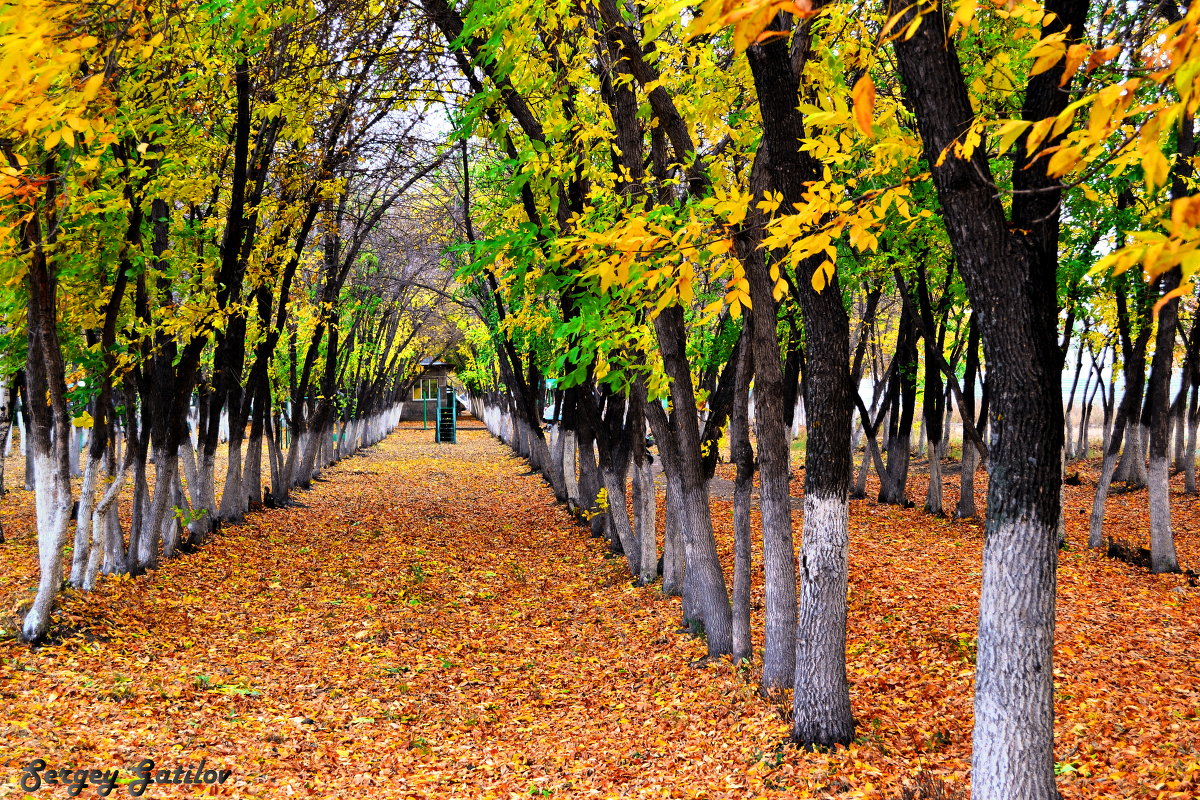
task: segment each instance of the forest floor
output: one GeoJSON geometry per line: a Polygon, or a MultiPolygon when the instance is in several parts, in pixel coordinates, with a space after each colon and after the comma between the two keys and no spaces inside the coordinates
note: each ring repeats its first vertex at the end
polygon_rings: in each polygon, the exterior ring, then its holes
{"type": "MultiPolygon", "coordinates": [[[[57,615],[57,641],[33,650],[12,638],[12,609],[27,601],[37,577],[31,494],[11,491],[0,506],[8,540],[0,551],[0,797],[26,796],[17,784],[24,764],[42,757],[50,767],[128,769],[146,757],[165,767],[232,769],[226,784],[202,791],[233,797],[511,798],[518,797],[794,797],[897,798],[918,780],[962,788],[969,765],[971,698],[982,539],[981,526],[860,500],[853,503],[848,667],[859,739],[833,753],[802,753],[787,745],[787,699],[761,697],[750,673],[723,663],[702,663],[703,643],[678,630],[679,602],[631,585],[624,564],[568,517],[539,478],[485,433],[465,432],[456,446],[436,446],[420,428],[403,430],[369,451],[331,468],[295,508],[251,514],[245,525],[225,528],[212,543],[141,578],[104,581],[90,596],[68,592],[57,615]]],[[[1083,465],[1083,485],[1067,487],[1069,549],[1061,553],[1056,705],[1060,788],[1065,798],[1195,797],[1200,790],[1200,592],[1180,576],[1158,576],[1082,549],[1095,465],[1083,465]]],[[[1200,566],[1200,500],[1175,495],[1179,553],[1185,567],[1200,566]]],[[[1108,526],[1129,540],[1144,544],[1145,493],[1116,495],[1108,526]]],[[[714,497],[714,518],[725,558],[730,558],[731,503],[714,497]]],[[[151,786],[146,796],[202,793],[199,789],[151,786]]],[[[910,497],[924,499],[923,478],[914,476],[910,497]]],[[[946,506],[952,507],[957,476],[947,479],[946,506]]],[[[44,788],[34,796],[66,796],[64,788],[44,788]]]]}

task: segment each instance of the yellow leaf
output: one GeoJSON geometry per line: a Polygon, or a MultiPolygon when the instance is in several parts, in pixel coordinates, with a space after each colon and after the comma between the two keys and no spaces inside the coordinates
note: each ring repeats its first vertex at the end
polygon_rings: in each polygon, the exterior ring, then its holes
{"type": "Polygon", "coordinates": [[[1064,67],[1064,72],[1058,84],[1064,87],[1071,78],[1081,63],[1088,58],[1090,49],[1089,45],[1082,43],[1069,46],[1067,52],[1064,67]]]}
{"type": "Polygon", "coordinates": [[[1142,158],[1142,164],[1148,189],[1152,192],[1165,185],[1169,172],[1169,165],[1162,153],[1157,147],[1151,147],[1144,154],[1142,158]]]}
{"type": "Polygon", "coordinates": [[[1077,165],[1079,153],[1077,148],[1062,147],[1055,152],[1051,157],[1047,167],[1047,174],[1053,177],[1058,177],[1063,175],[1070,171],[1077,165]]]}
{"type": "Polygon", "coordinates": [[[1066,54],[1066,47],[1063,34],[1054,34],[1038,42],[1030,52],[1031,56],[1035,56],[1035,61],[1030,71],[1030,75],[1037,75],[1049,70],[1059,62],[1066,54]]]}
{"type": "Polygon", "coordinates": [[[856,125],[865,136],[872,136],[872,130],[871,124],[876,100],[876,87],[868,71],[856,83],[852,91],[852,95],[856,125]]]}
{"type": "Polygon", "coordinates": [[[96,96],[103,82],[104,76],[103,72],[92,76],[86,81],[82,90],[82,95],[84,102],[91,102],[96,96]]]}
{"type": "Polygon", "coordinates": [[[1173,200],[1171,204],[1171,228],[1173,236],[1183,237],[1190,228],[1200,228],[1200,194],[1173,200]]]}
{"type": "Polygon", "coordinates": [[[1092,71],[1116,57],[1122,49],[1122,45],[1113,45],[1096,51],[1089,56],[1086,72],[1091,73],[1092,71]]]}
{"type": "Polygon", "coordinates": [[[1022,120],[1011,120],[1001,125],[997,132],[999,137],[998,147],[1001,154],[1009,150],[1024,131],[1028,129],[1032,123],[1022,120]]]}
{"type": "Polygon", "coordinates": [[[1167,304],[1172,299],[1190,294],[1194,288],[1193,284],[1189,282],[1183,282],[1180,286],[1164,295],[1155,305],[1153,309],[1153,313],[1156,318],[1161,308],[1167,304]]]}
{"type": "Polygon", "coordinates": [[[960,28],[965,29],[969,27],[975,16],[977,8],[977,4],[976,0],[964,0],[959,5],[955,12],[949,27],[948,33],[952,35],[960,28]]]}

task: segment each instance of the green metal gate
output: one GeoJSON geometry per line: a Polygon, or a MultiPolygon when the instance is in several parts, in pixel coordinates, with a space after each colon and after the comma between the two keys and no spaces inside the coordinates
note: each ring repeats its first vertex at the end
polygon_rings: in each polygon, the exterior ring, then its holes
{"type": "Polygon", "coordinates": [[[437,393],[438,401],[435,434],[435,443],[456,443],[457,437],[457,407],[456,398],[452,387],[447,384],[445,388],[437,393]]]}

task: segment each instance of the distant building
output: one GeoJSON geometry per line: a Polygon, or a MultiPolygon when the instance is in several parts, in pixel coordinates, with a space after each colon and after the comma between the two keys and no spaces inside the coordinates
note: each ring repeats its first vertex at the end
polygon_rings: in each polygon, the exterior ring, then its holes
{"type": "Polygon", "coordinates": [[[430,358],[424,358],[419,362],[420,370],[413,382],[402,408],[401,416],[402,420],[427,420],[431,423],[436,419],[439,393],[444,392],[454,373],[452,365],[430,358]]]}

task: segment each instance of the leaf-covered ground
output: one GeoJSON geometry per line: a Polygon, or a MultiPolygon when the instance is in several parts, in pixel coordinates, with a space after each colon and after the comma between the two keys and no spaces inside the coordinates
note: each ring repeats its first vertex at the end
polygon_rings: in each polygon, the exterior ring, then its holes
{"type": "MultiPolygon", "coordinates": [[[[204,548],[140,579],[109,581],[89,597],[68,594],[58,617],[61,640],[33,651],[6,636],[0,644],[0,796],[24,796],[15,783],[22,765],[40,756],[54,766],[127,767],[146,757],[172,767],[207,763],[235,771],[220,795],[252,797],[895,797],[921,773],[961,787],[968,766],[981,533],[977,524],[939,520],[863,500],[854,504],[849,664],[859,741],[830,755],[784,748],[786,702],[760,697],[746,675],[725,664],[694,665],[704,646],[677,630],[678,602],[629,585],[622,563],[569,519],[537,477],[483,432],[464,433],[458,446],[433,446],[429,432],[405,429],[365,455],[342,462],[300,499],[306,507],[255,514],[204,548]]],[[[1200,790],[1197,591],[1180,576],[1159,577],[1081,550],[1092,486],[1069,487],[1071,549],[1062,554],[1057,661],[1059,780],[1064,797],[1194,797],[1200,790]]],[[[9,542],[0,546],[0,595],[7,611],[27,597],[35,576],[29,493],[12,492],[1,506],[9,542]]],[[[1199,562],[1196,500],[1176,496],[1180,556],[1186,567],[1199,562]]],[[[1144,494],[1117,496],[1110,519],[1130,539],[1142,537],[1144,494]]],[[[714,499],[718,531],[728,551],[729,503],[714,499]]],[[[196,791],[152,786],[147,796],[196,791]]]]}

